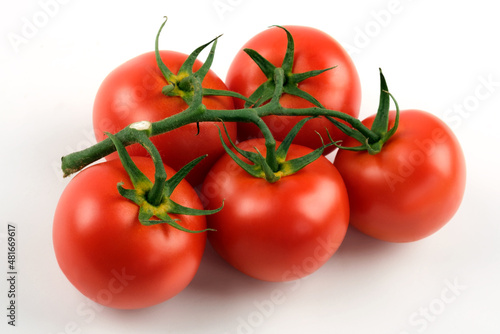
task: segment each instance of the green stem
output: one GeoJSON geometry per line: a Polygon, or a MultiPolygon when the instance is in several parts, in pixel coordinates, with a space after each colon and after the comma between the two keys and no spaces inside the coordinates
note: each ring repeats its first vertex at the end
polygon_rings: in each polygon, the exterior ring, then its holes
{"type": "Polygon", "coordinates": [[[147,195],[147,200],[151,205],[156,206],[160,205],[163,199],[163,195],[164,189],[166,183],[167,175],[159,152],[155,146],[144,132],[140,132],[140,135],[138,135],[138,141],[147,151],[151,157],[154,163],[155,167],[155,181],[151,189],[147,195]]]}
{"type": "Polygon", "coordinates": [[[280,106],[280,107],[271,111],[259,113],[261,117],[270,115],[287,116],[329,116],[346,122],[361,133],[367,138],[371,141],[378,141],[381,137],[375,133],[365,126],[360,120],[349,115],[344,113],[328,109],[316,107],[304,108],[300,109],[288,108],[280,106]]]}
{"type": "MultiPolygon", "coordinates": [[[[300,116],[328,116],[345,121],[371,141],[375,142],[380,139],[378,135],[363,125],[359,119],[338,111],[316,107],[297,109],[282,107],[278,100],[282,90],[282,85],[277,85],[270,103],[254,108],[223,110],[215,110],[207,109],[202,103],[202,89],[200,80],[192,75],[193,95],[190,106],[182,112],[153,123],[149,136],[154,136],[165,133],[190,123],[209,122],[252,122],[260,128],[266,141],[267,153],[266,161],[273,170],[277,168],[276,163],[275,151],[276,143],[270,130],[261,118],[262,116],[277,115],[300,116]]],[[[65,177],[77,172],[90,164],[116,151],[113,142],[108,138],[86,149],[62,157],[62,169],[65,177]]],[[[126,146],[137,143],[136,135],[132,133],[133,129],[127,127],[116,133],[116,137],[126,146]]],[[[276,79],[282,81],[284,77],[282,68],[275,70],[276,79]]]]}
{"type": "MultiPolygon", "coordinates": [[[[363,125],[360,120],[338,111],[315,107],[299,109],[286,108],[269,104],[264,105],[257,108],[233,109],[229,110],[218,110],[204,109],[202,105],[198,105],[194,104],[184,111],[157,122],[152,123],[152,127],[151,136],[162,134],[191,123],[204,122],[251,122],[257,125],[263,131],[264,135],[269,137],[269,129],[262,124],[261,117],[272,115],[305,116],[330,116],[342,120],[346,122],[356,129],[371,141],[379,141],[378,135],[377,135],[363,125]]],[[[111,140],[108,138],[90,147],[80,151],[74,152],[62,157],[62,169],[65,177],[77,172],[92,163],[116,151],[116,149],[111,140]]],[[[127,127],[116,134],[117,138],[126,146],[133,144],[137,142],[129,127],[127,127]]],[[[273,145],[271,140],[269,140],[269,149],[273,145]]]]}
{"type": "Polygon", "coordinates": [[[276,141],[269,128],[265,122],[260,117],[256,124],[262,132],[265,141],[266,151],[266,160],[267,164],[273,172],[277,171],[279,166],[276,157],[276,141]]]}
{"type": "Polygon", "coordinates": [[[147,192],[146,197],[146,201],[153,206],[158,206],[164,198],[164,188],[166,183],[167,175],[159,152],[149,138],[149,134],[151,130],[151,122],[136,122],[127,127],[133,130],[137,142],[145,148],[153,160],[155,168],[155,180],[151,187],[150,181],[147,178],[137,167],[121,142],[112,135],[108,133],[108,137],[111,139],[119,154],[120,159],[130,178],[135,189],[144,188],[147,192]]]}
{"type": "MultiPolygon", "coordinates": [[[[258,123],[256,123],[261,131],[265,140],[266,150],[266,162],[267,164],[273,172],[277,172],[279,168],[276,153],[276,141],[272,133],[267,125],[259,115],[258,123]]],[[[283,88],[285,75],[283,68],[275,68],[274,72],[275,82],[275,88],[273,92],[273,95],[269,103],[260,109],[261,111],[266,109],[273,110],[279,108],[280,106],[279,100],[283,92],[283,88]]]]}

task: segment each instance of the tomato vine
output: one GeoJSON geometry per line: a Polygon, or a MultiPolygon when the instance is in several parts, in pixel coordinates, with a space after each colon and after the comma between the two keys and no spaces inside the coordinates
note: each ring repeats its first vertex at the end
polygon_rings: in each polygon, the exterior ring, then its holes
{"type": "MultiPolygon", "coordinates": [[[[156,57],[158,64],[168,83],[163,89],[163,93],[170,96],[180,96],[187,102],[188,108],[182,112],[151,124],[150,137],[165,133],[191,123],[212,122],[250,122],[257,125],[265,138],[267,152],[266,161],[274,171],[277,167],[275,154],[276,142],[269,128],[261,118],[272,115],[327,117],[343,131],[359,140],[362,144],[359,149],[364,149],[374,153],[379,152],[383,144],[395,130],[388,133],[379,131],[380,126],[370,129],[363,125],[359,119],[339,111],[325,108],[320,105],[307,108],[286,108],[281,105],[279,99],[284,92],[290,90],[285,81],[289,74],[290,61],[284,62],[287,69],[287,74],[282,67],[273,67],[273,84],[272,94],[268,103],[252,106],[252,99],[263,100],[262,96],[253,96],[249,99],[237,93],[226,90],[208,90],[203,88],[201,84],[203,77],[213,60],[217,38],[196,49],[185,62],[177,75],[173,74],[162,62],[160,57],[156,57]],[[242,109],[220,110],[208,109],[202,102],[203,95],[218,95],[244,99],[251,105],[242,109]],[[212,48],[205,64],[201,69],[193,73],[191,69],[194,60],[204,48],[211,44],[212,48]],[[350,127],[338,121],[347,122],[350,127]]],[[[79,171],[88,165],[114,152],[116,148],[112,141],[108,138],[84,150],[72,153],[62,157],[62,169],[64,176],[68,176],[79,171]]],[[[380,71],[381,83],[381,102],[379,110],[380,124],[387,124],[387,116],[389,109],[389,94],[382,71],[380,71]]],[[[137,139],[132,128],[128,126],[115,134],[117,139],[125,146],[137,143],[137,139]]],[[[300,80],[317,75],[320,71],[313,71],[309,73],[304,73],[300,76],[300,80]]],[[[288,33],[288,52],[293,49],[293,37],[288,33]]],[[[166,19],[156,37],[155,50],[158,55],[158,40],[166,19]]],[[[264,99],[269,94],[268,90],[263,93],[264,99]]],[[[263,60],[252,52],[253,57],[263,60]]],[[[308,98],[306,94],[294,92],[308,98]]],[[[331,67],[323,71],[335,69],[331,67]]]]}

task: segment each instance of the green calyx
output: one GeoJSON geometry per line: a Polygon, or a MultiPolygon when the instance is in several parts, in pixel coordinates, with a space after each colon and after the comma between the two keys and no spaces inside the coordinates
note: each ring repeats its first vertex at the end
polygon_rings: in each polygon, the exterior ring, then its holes
{"type": "MultiPolygon", "coordinates": [[[[194,50],[187,58],[181,66],[177,74],[170,71],[163,61],[159,51],[159,39],[161,32],[167,21],[167,16],[165,20],[158,31],[155,42],[155,52],[157,64],[167,83],[162,89],[162,93],[167,96],[179,96],[189,105],[193,104],[194,92],[194,77],[201,83],[209,71],[213,61],[218,38],[220,38],[221,35],[194,50]],[[200,53],[212,43],[210,52],[202,66],[195,72],[193,72],[193,67],[200,53]]],[[[248,102],[248,99],[242,95],[231,91],[203,88],[202,92],[203,96],[229,96],[242,99],[248,102]]]]}
{"type": "Polygon", "coordinates": [[[337,126],[342,131],[349,136],[357,140],[361,145],[354,147],[347,147],[339,145],[336,143],[332,143],[341,149],[356,151],[361,151],[365,150],[372,154],[376,154],[380,152],[383,146],[394,134],[398,128],[399,120],[399,107],[397,102],[393,96],[389,92],[386,81],[381,69],[379,69],[380,73],[381,88],[380,89],[380,97],[378,110],[371,128],[369,132],[372,136],[368,137],[363,134],[359,131],[348,126],[329,116],[326,117],[337,126]],[[389,118],[390,100],[392,99],[396,108],[396,115],[394,124],[392,128],[389,128],[389,118]]]}
{"type": "Polygon", "coordinates": [[[122,142],[114,135],[106,133],[115,146],[123,166],[127,172],[133,185],[134,189],[127,189],[123,187],[123,181],[117,184],[118,192],[124,197],[130,200],[139,206],[139,214],[138,218],[141,223],[146,226],[162,223],[166,223],[173,227],[186,232],[197,233],[208,231],[209,229],[194,231],[186,228],[179,224],[179,220],[171,218],[169,214],[193,215],[206,215],[215,213],[221,210],[223,206],[214,210],[201,210],[185,207],[173,201],[170,197],[177,186],[195,165],[202,160],[205,156],[195,159],[182,168],[168,180],[165,169],[158,151],[149,138],[151,131],[151,123],[145,121],[131,124],[129,127],[134,135],[137,143],[141,144],[149,153],[155,165],[155,179],[153,183],[139,170],[126,150],[122,142]],[[151,219],[154,217],[158,219],[151,219]]]}
{"type": "Polygon", "coordinates": [[[251,162],[249,163],[242,159],[224,143],[220,129],[219,128],[220,139],[227,154],[243,169],[252,176],[264,179],[271,183],[279,181],[282,177],[294,174],[317,159],[322,155],[324,148],[331,144],[324,145],[304,156],[290,160],[286,160],[287,154],[293,140],[299,131],[306,122],[315,117],[309,117],[303,119],[296,124],[281,143],[275,151],[273,146],[268,147],[265,158],[256,147],[254,152],[243,150],[235,145],[231,140],[228,134],[225,125],[226,134],[231,144],[235,151],[251,162]]]}
{"type": "MultiPolygon", "coordinates": [[[[292,35],[285,27],[275,25],[274,27],[282,29],[286,32],[287,38],[287,49],[281,67],[284,73],[283,93],[298,96],[308,101],[318,107],[322,107],[321,103],[314,97],[310,94],[300,89],[297,85],[306,79],[316,76],[324,72],[335,68],[336,66],[320,70],[315,70],[302,73],[293,73],[294,55],[294,41],[292,35]]],[[[243,49],[259,67],[266,76],[267,80],[257,88],[253,94],[249,97],[249,101],[245,102],[245,107],[257,107],[263,104],[272,98],[276,85],[275,78],[275,71],[277,67],[266,59],[256,51],[252,49],[243,49]]]]}

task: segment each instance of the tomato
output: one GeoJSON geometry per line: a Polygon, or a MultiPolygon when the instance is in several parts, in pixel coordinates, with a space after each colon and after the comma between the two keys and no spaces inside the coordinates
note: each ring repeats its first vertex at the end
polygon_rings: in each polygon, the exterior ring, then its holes
{"type": "MultiPolygon", "coordinates": [[[[162,89],[167,83],[157,65],[154,52],[149,52],[129,60],[111,72],[104,80],[99,88],[95,99],[93,111],[93,124],[97,141],[101,141],[107,138],[104,132],[115,133],[128,125],[137,121],[146,121],[155,122],[181,112],[187,108],[187,104],[179,97],[166,96],[162,93],[162,89]]],[[[192,173],[187,176],[187,180],[194,186],[200,184],[211,166],[224,151],[219,139],[218,128],[212,122],[199,123],[200,130],[198,135],[197,124],[189,124],[164,134],[153,137],[152,140],[160,152],[164,163],[177,170],[192,160],[204,154],[209,156],[195,167],[192,173]]],[[[186,60],[187,55],[171,51],[160,51],[162,60],[173,73],[177,73],[181,65],[186,60]]],[[[205,96],[203,102],[207,108],[221,110],[234,108],[233,99],[229,97],[215,96],[205,96]]],[[[228,89],[222,81],[212,70],[205,77],[202,84],[204,88],[221,89],[228,89]]],[[[128,152],[132,155],[147,156],[147,152],[138,144],[127,147],[128,152]]],[[[228,133],[232,138],[236,139],[236,124],[227,122],[228,133]]],[[[193,71],[199,69],[203,63],[196,60],[193,71]]],[[[114,153],[109,157],[116,158],[118,154],[114,153]]]]}
{"type": "MultiPolygon", "coordinates": [[[[432,114],[418,110],[407,110],[400,113],[399,125],[396,132],[384,145],[380,153],[372,155],[365,151],[357,152],[340,150],[335,158],[334,163],[344,180],[349,196],[351,211],[350,223],[363,233],[379,239],[394,242],[411,242],[427,237],[440,229],[453,217],[461,202],[465,188],[466,171],[464,155],[456,138],[447,125],[432,114]]],[[[355,140],[349,139],[342,145],[347,146],[359,146],[355,140]]],[[[371,127],[375,116],[364,119],[363,124],[371,127]]],[[[390,113],[390,128],[394,122],[395,112],[390,113]]]]}
{"type": "MultiPolygon", "coordinates": [[[[216,214],[207,216],[207,225],[217,231],[208,231],[209,241],[218,254],[238,270],[252,277],[267,281],[289,281],[303,277],[317,270],[335,253],[343,240],[348,226],[349,208],[346,190],[340,175],[332,164],[323,156],[308,165],[294,174],[283,177],[275,183],[270,183],[264,179],[251,176],[241,168],[226,153],[212,168],[202,186],[202,198],[206,203],[205,208],[217,208],[224,200],[224,208],[216,214]]],[[[262,153],[266,151],[263,139],[253,139],[239,144],[238,147],[249,150],[255,147],[262,153]]],[[[311,152],[310,148],[292,144],[288,153],[288,158],[293,159],[311,152]]]]}
{"type": "MultiPolygon", "coordinates": [[[[338,42],[324,32],[313,28],[301,26],[284,26],[293,36],[295,47],[293,73],[298,73],[329,68],[333,66],[338,66],[315,77],[309,78],[299,83],[297,87],[313,96],[326,108],[341,111],[354,117],[358,117],[361,98],[361,91],[359,77],[354,64],[347,53],[338,42]]],[[[247,42],[236,55],[227,73],[226,82],[229,89],[248,97],[267,79],[256,63],[242,50],[247,48],[254,49],[275,66],[281,66],[287,47],[287,37],[285,32],[276,26],[258,34],[247,42]]],[[[326,129],[330,132],[334,140],[344,138],[343,134],[330,122],[322,117],[308,122],[295,139],[294,143],[315,149],[322,146],[322,142],[315,132],[319,132],[323,138],[328,139],[326,129]]],[[[294,116],[265,116],[264,120],[277,140],[282,141],[296,123],[304,117],[294,116]]],[[[300,97],[284,93],[280,100],[282,106],[290,108],[312,108],[313,104],[300,97]]],[[[259,129],[253,123],[238,123],[238,137],[240,141],[261,136],[259,129]]],[[[235,99],[236,108],[242,108],[244,104],[243,100],[235,99]]],[[[324,150],[325,154],[330,152],[333,148],[324,150]]]]}
{"type": "MultiPolygon", "coordinates": [[[[133,188],[128,175],[118,159],[91,166],[77,174],[70,182],[62,194],[56,209],[53,226],[53,241],[56,258],[61,269],[71,283],[83,294],[92,300],[105,306],[122,309],[134,309],[148,307],[162,302],[176,295],[188,285],[196,273],[200,263],[206,242],[206,232],[198,233],[187,233],[165,224],[145,226],[138,221],[139,206],[119,195],[117,188],[117,182],[124,182],[123,187],[129,189],[133,188]]],[[[199,198],[187,181],[183,180],[173,192],[171,199],[182,205],[199,209],[203,208],[199,198]]],[[[206,221],[204,216],[171,215],[172,219],[179,219],[182,226],[192,230],[202,230],[206,228],[206,221]]],[[[132,157],[139,168],[150,180],[154,180],[154,166],[151,159],[143,157],[132,157]]],[[[172,176],[174,171],[166,166],[167,175],[172,176]]]]}

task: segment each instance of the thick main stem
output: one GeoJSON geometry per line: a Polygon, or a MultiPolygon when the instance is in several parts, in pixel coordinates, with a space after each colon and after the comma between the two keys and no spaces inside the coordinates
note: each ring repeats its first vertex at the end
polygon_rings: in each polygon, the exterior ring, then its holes
{"type": "MultiPolygon", "coordinates": [[[[371,141],[377,141],[379,136],[366,127],[356,118],[338,111],[315,107],[299,109],[285,108],[279,104],[279,98],[274,98],[267,104],[254,108],[223,110],[215,110],[207,109],[202,103],[202,91],[201,84],[197,78],[191,77],[193,81],[193,98],[189,107],[182,112],[153,123],[150,137],[165,133],[190,123],[207,122],[251,122],[259,126],[266,140],[268,154],[274,154],[276,143],[264,121],[260,117],[272,115],[305,116],[329,116],[345,121],[371,141]]],[[[116,150],[112,141],[108,138],[86,149],[62,157],[62,169],[65,176],[71,175],[92,163],[110,154],[116,150]]],[[[133,129],[127,127],[116,133],[117,138],[126,146],[136,143],[136,136],[132,133],[133,129]]],[[[276,161],[273,156],[269,156],[268,162],[276,161]]],[[[271,163],[271,169],[276,167],[271,163]]],[[[276,93],[279,97],[279,88],[276,93]]],[[[277,78],[282,76],[278,73],[277,78]]]]}
{"type": "MultiPolygon", "coordinates": [[[[378,136],[373,133],[367,128],[357,119],[353,117],[337,111],[315,107],[301,109],[297,109],[278,107],[268,108],[268,104],[257,108],[224,110],[213,110],[207,109],[200,113],[199,108],[191,107],[182,112],[152,124],[152,129],[151,136],[162,134],[191,123],[202,122],[253,122],[258,126],[262,116],[277,115],[302,116],[330,116],[345,121],[371,140],[376,141],[378,136]]],[[[66,155],[62,159],[62,168],[64,176],[68,176],[82,169],[88,165],[110,154],[116,150],[110,139],[108,138],[86,149],[66,155]]],[[[116,134],[119,140],[126,146],[137,143],[127,127],[116,134]]]]}

